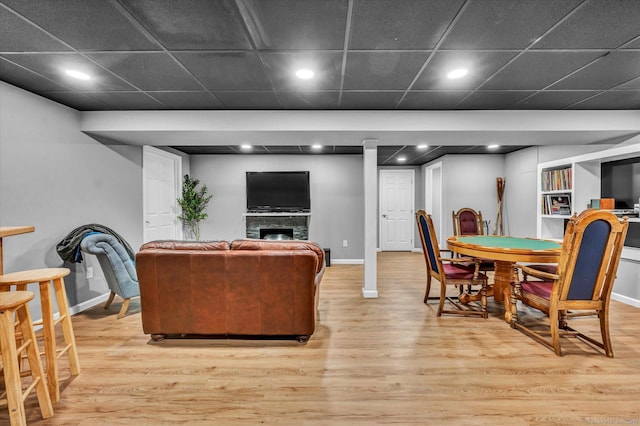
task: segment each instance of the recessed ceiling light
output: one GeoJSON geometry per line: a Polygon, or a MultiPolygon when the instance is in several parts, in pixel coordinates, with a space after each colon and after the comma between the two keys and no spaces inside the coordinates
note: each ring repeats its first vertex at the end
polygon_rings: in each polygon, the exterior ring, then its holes
{"type": "Polygon", "coordinates": [[[500,145],[496,144],[490,144],[492,145],[488,145],[487,148],[490,149],[495,149],[499,148],[500,145]]]}
{"type": "Polygon", "coordinates": [[[251,150],[252,148],[252,146],[248,144],[242,144],[241,147],[241,149],[246,150],[251,150]]]}
{"type": "Polygon", "coordinates": [[[463,77],[467,75],[468,74],[468,70],[463,68],[459,68],[451,71],[446,76],[450,79],[458,79],[463,77]]]}
{"type": "Polygon", "coordinates": [[[406,161],[406,157],[398,157],[397,160],[399,162],[404,162],[406,161]]]}
{"type": "Polygon", "coordinates": [[[428,148],[428,145],[426,144],[421,144],[417,146],[417,149],[424,149],[428,148]]]}
{"type": "Polygon", "coordinates": [[[318,144],[313,144],[312,147],[312,149],[317,150],[322,149],[322,145],[318,144]]]}
{"type": "Polygon", "coordinates": [[[315,74],[312,70],[308,69],[298,69],[295,74],[298,78],[306,80],[309,79],[313,78],[315,74]]]}
{"type": "Polygon", "coordinates": [[[88,74],[75,70],[70,70],[70,69],[65,71],[66,74],[74,78],[82,80],[88,80],[91,78],[88,74]]]}

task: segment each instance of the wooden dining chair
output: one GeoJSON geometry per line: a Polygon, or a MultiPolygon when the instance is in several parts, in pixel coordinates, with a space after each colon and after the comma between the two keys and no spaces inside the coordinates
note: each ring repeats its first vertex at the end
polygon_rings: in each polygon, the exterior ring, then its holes
{"type": "Polygon", "coordinates": [[[432,279],[438,280],[441,286],[437,316],[441,316],[444,313],[468,316],[477,315],[487,318],[487,299],[486,295],[488,278],[481,272],[479,262],[471,258],[462,257],[454,258],[443,258],[439,248],[432,219],[424,210],[419,210],[416,214],[416,220],[419,232],[427,270],[427,281],[426,290],[423,302],[427,304],[432,279]],[[473,286],[480,286],[481,299],[479,308],[472,303],[464,305],[446,295],[447,285],[454,285],[459,288],[466,285],[473,286]],[[445,301],[450,302],[456,309],[444,310],[445,301]]]}
{"type": "Polygon", "coordinates": [[[470,208],[462,208],[457,211],[452,211],[453,234],[454,236],[463,235],[485,235],[482,215],[481,211],[476,211],[470,208]]]}
{"type": "Polygon", "coordinates": [[[613,357],[608,318],[610,297],[628,227],[627,217],[620,219],[610,212],[601,210],[586,210],[578,216],[574,215],[569,221],[565,233],[557,273],[546,273],[520,264],[515,267],[537,278],[512,283],[511,300],[507,307],[506,319],[512,326],[554,350],[557,355],[562,355],[560,343],[560,335],[573,335],[604,350],[607,357],[613,357]],[[567,320],[575,317],[571,313],[578,311],[597,314],[600,324],[601,342],[568,326],[567,320]],[[549,332],[544,334],[533,330],[530,325],[519,321],[517,304],[518,300],[524,305],[543,311],[549,318],[549,332]],[[550,339],[544,336],[550,333],[550,339]]]}
{"type": "MultiPolygon", "coordinates": [[[[485,235],[484,223],[481,211],[477,211],[471,208],[460,208],[457,212],[452,210],[453,236],[475,235],[485,235]]],[[[495,268],[494,262],[489,259],[480,259],[480,270],[484,272],[493,271],[495,268]]],[[[467,292],[471,293],[470,288],[467,292]]]]}

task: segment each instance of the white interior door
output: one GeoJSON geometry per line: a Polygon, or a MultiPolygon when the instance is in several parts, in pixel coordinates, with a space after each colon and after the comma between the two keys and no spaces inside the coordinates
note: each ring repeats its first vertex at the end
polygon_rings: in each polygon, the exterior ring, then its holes
{"type": "Polygon", "coordinates": [[[409,251],[413,250],[414,208],[414,170],[380,170],[380,246],[382,251],[409,251]]]}
{"type": "Polygon", "coordinates": [[[143,146],[143,166],[144,228],[144,242],[166,239],[182,239],[182,229],[181,222],[177,219],[178,213],[177,199],[180,193],[182,169],[181,157],[149,146],[143,146]]]}

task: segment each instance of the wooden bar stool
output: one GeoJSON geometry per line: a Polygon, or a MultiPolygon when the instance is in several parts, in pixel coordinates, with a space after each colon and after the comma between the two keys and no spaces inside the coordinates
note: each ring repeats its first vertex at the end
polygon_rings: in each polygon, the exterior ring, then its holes
{"type": "Polygon", "coordinates": [[[53,415],[52,403],[44,379],[40,356],[28,306],[28,302],[34,298],[34,292],[28,291],[0,292],[0,349],[2,356],[2,362],[7,403],[9,411],[11,425],[26,425],[26,415],[24,407],[24,401],[29,393],[35,388],[42,416],[45,420],[53,415]],[[32,382],[23,393],[21,374],[18,359],[25,350],[29,364],[32,382]],[[16,311],[22,333],[21,339],[22,345],[17,349],[16,340],[14,317],[16,311]]]}
{"type": "MultiPolygon", "coordinates": [[[[14,284],[19,292],[26,289],[29,283],[38,283],[39,287],[42,315],[42,323],[44,339],[44,349],[47,384],[52,402],[56,403],[60,400],[59,379],[57,361],[62,355],[67,354],[71,375],[79,375],[80,369],[74,333],[72,327],[64,284],[63,277],[70,274],[70,270],[66,268],[45,268],[43,269],[29,270],[0,275],[0,290],[9,290],[14,284]],[[56,346],[56,339],[55,326],[60,322],[64,338],[65,346],[58,350],[56,346]],[[52,281],[59,313],[59,319],[54,319],[53,305],[50,293],[50,285],[52,281]]],[[[39,325],[40,321],[33,324],[39,325]]]]}

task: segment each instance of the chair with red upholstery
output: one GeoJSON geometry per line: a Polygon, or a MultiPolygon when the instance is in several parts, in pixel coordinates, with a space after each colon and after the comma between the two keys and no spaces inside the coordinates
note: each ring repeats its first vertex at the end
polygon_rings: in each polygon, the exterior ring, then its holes
{"type": "Polygon", "coordinates": [[[538,279],[513,282],[510,301],[505,318],[512,326],[554,350],[557,355],[562,355],[560,343],[560,335],[572,335],[597,347],[604,350],[607,357],[613,357],[608,318],[610,297],[628,227],[627,217],[620,219],[610,212],[601,210],[586,210],[578,216],[574,215],[569,221],[565,232],[561,254],[556,274],[547,273],[522,265],[515,266],[538,279]],[[568,325],[567,321],[575,316],[575,312],[598,314],[600,327],[601,341],[595,339],[575,330],[568,325]],[[518,300],[524,305],[543,311],[549,318],[549,333],[541,333],[519,320],[517,305],[518,300]],[[550,334],[550,340],[543,335],[550,334]]]}
{"type": "Polygon", "coordinates": [[[482,212],[469,208],[461,208],[456,212],[452,210],[453,234],[454,236],[463,235],[485,235],[483,223],[482,212]]]}
{"type": "Polygon", "coordinates": [[[437,316],[444,314],[457,314],[466,316],[477,315],[487,319],[487,301],[486,294],[488,277],[479,271],[479,262],[472,258],[442,258],[438,244],[432,219],[424,210],[419,210],[416,214],[416,219],[427,269],[427,285],[423,302],[427,303],[432,279],[439,280],[441,287],[437,316]],[[464,306],[446,295],[447,285],[464,286],[480,286],[480,307],[473,303],[464,306]],[[444,308],[445,301],[449,302],[456,308],[445,310],[444,308]]]}

